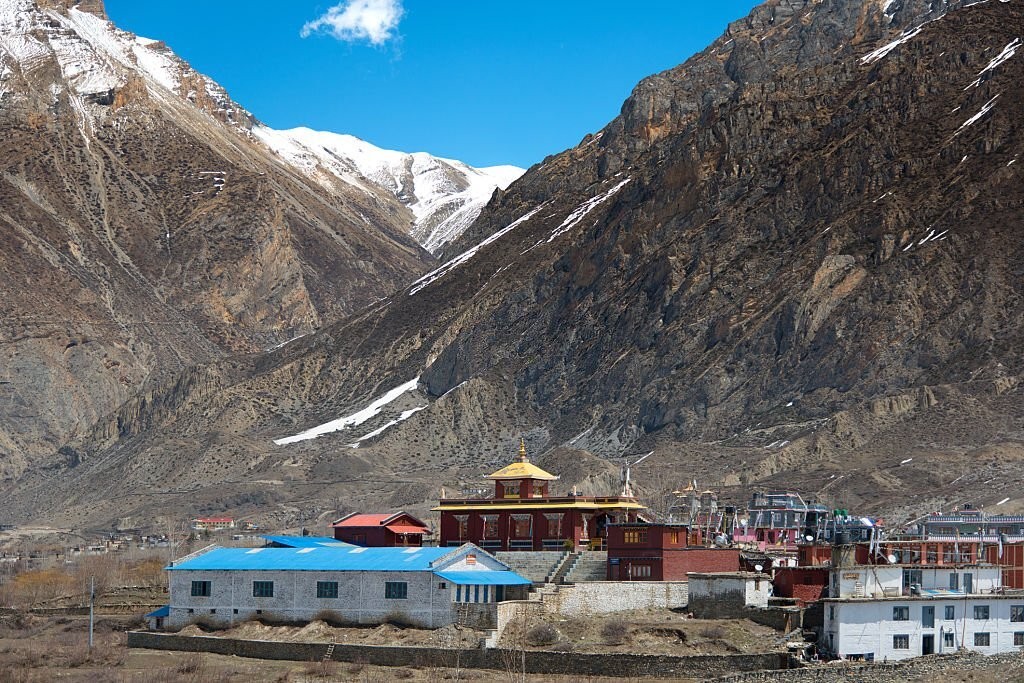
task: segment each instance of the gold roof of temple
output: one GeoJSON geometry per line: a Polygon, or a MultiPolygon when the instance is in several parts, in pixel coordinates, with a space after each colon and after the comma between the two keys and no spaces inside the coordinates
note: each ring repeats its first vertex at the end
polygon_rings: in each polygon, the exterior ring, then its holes
{"type": "Polygon", "coordinates": [[[519,479],[533,479],[550,481],[557,480],[558,476],[550,474],[537,466],[530,463],[526,453],[525,441],[521,438],[518,457],[516,461],[497,471],[485,477],[494,480],[519,479]]]}

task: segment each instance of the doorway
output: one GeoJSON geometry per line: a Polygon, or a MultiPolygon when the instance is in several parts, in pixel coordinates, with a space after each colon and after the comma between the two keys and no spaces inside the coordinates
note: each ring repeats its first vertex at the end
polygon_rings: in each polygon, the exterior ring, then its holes
{"type": "Polygon", "coordinates": [[[934,654],[935,650],[935,638],[934,634],[924,634],[922,637],[922,655],[927,655],[934,654]]]}

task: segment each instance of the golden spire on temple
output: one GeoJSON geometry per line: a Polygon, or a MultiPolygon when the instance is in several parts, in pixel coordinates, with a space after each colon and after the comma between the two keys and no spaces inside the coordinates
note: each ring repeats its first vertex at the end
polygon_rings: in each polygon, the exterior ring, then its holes
{"type": "Polygon", "coordinates": [[[524,463],[528,462],[527,452],[526,450],[525,441],[522,436],[519,448],[519,461],[524,463]]]}

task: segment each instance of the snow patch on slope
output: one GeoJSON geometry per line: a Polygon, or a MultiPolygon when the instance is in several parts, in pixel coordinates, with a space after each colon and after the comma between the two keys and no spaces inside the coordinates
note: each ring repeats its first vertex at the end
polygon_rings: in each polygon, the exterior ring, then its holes
{"type": "Polygon", "coordinates": [[[482,248],[494,242],[518,226],[533,217],[544,205],[542,204],[491,235],[473,247],[453,258],[438,268],[426,274],[413,283],[409,292],[410,297],[424,288],[469,260],[482,248]]]}
{"type": "Polygon", "coordinates": [[[996,100],[1001,96],[998,93],[982,106],[980,111],[965,121],[957,130],[952,137],[955,137],[968,127],[972,125],[978,121],[994,107],[996,100]]]}
{"type": "Polygon", "coordinates": [[[351,414],[325,423],[295,435],[274,440],[275,445],[285,445],[315,438],[328,433],[349,429],[350,427],[357,426],[378,415],[384,407],[397,399],[404,394],[418,388],[419,376],[387,392],[373,401],[363,409],[351,414]]]}
{"type": "Polygon", "coordinates": [[[411,409],[403,411],[398,418],[391,420],[382,426],[358,438],[355,443],[347,444],[351,447],[358,448],[361,442],[378,436],[392,427],[408,419],[416,413],[430,406],[424,405],[415,407],[411,409]]]}

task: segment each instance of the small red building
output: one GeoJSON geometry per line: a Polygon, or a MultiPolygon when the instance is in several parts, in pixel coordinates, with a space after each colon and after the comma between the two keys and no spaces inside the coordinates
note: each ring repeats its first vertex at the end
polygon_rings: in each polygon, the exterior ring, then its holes
{"type": "Polygon", "coordinates": [[[356,545],[371,547],[390,547],[423,546],[423,536],[430,534],[429,526],[404,511],[390,514],[370,514],[352,513],[335,521],[333,527],[335,539],[356,545]]]}
{"type": "Polygon", "coordinates": [[[524,444],[520,443],[519,458],[514,462],[487,477],[495,482],[494,495],[489,499],[442,499],[434,511],[440,512],[440,546],[458,546],[469,541],[489,551],[518,550],[560,550],[569,545],[599,547],[603,544],[606,525],[618,522],[636,521],[638,512],[646,508],[632,496],[626,495],[598,497],[577,495],[550,496],[549,483],[559,478],[529,462],[524,444]]]}
{"type": "Polygon", "coordinates": [[[800,605],[816,602],[825,596],[829,582],[829,576],[830,568],[825,566],[811,566],[809,567],[780,567],[775,570],[773,580],[774,596],[779,597],[796,599],[800,605]]]}
{"type": "Polygon", "coordinates": [[[740,570],[740,550],[736,548],[722,548],[693,545],[700,542],[700,532],[690,530],[686,525],[672,524],[627,523],[608,526],[607,531],[608,567],[607,579],[614,581],[642,580],[659,581],[686,581],[689,572],[734,572],[740,570]]]}

